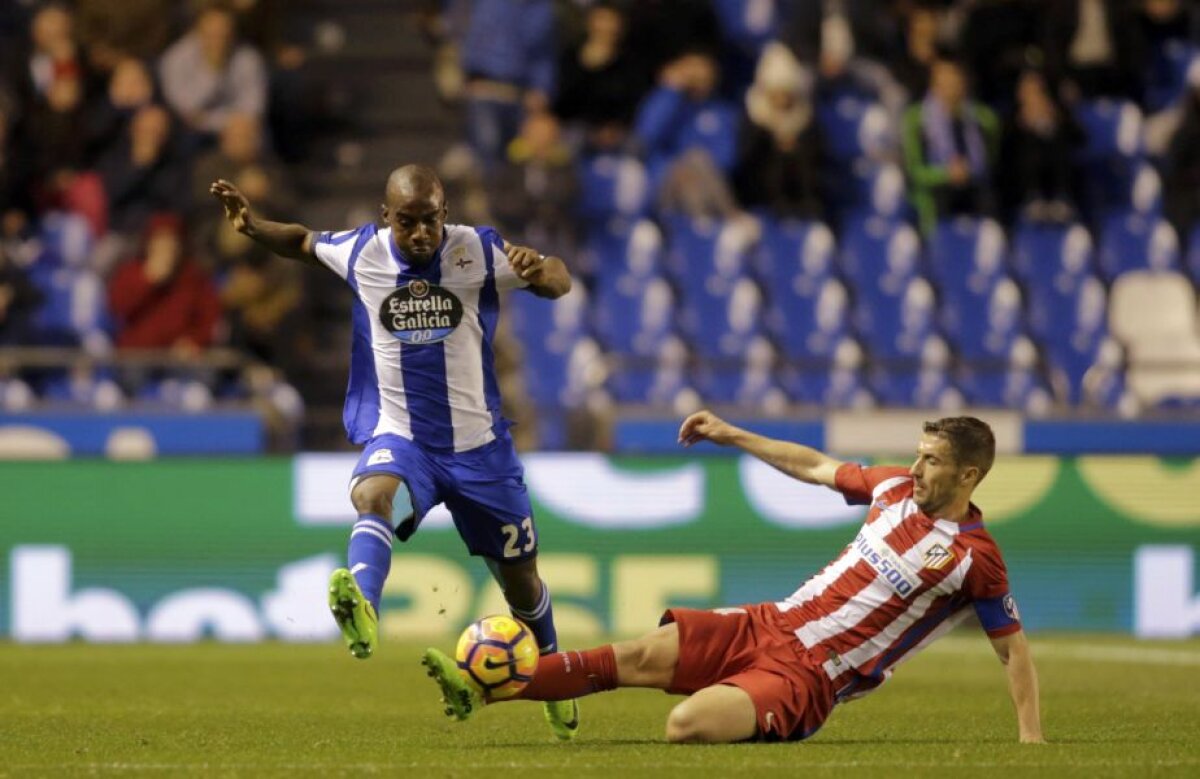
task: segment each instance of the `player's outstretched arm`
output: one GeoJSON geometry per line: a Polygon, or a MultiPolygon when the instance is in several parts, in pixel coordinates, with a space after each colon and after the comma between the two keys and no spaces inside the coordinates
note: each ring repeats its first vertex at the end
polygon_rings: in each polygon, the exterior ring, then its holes
{"type": "Polygon", "coordinates": [[[220,178],[210,185],[210,192],[223,206],[226,217],[236,230],[250,238],[277,255],[319,266],[313,250],[313,232],[303,225],[273,222],[254,216],[248,200],[234,184],[220,178]]]}
{"type": "Polygon", "coordinates": [[[679,433],[679,443],[686,447],[705,440],[724,446],[733,446],[741,449],[788,475],[801,481],[835,488],[836,473],[842,462],[817,450],[800,444],[772,439],[751,432],[730,424],[708,410],[702,410],[687,417],[682,424],[679,433]]]}
{"type": "Polygon", "coordinates": [[[506,241],[503,246],[511,267],[518,276],[529,283],[528,289],[538,296],[553,299],[566,295],[570,291],[572,283],[571,278],[564,262],[559,258],[551,256],[544,256],[532,248],[510,244],[506,241]]]}
{"type": "Polygon", "coordinates": [[[1040,719],[1039,686],[1026,635],[1020,630],[1013,634],[991,639],[994,650],[1006,668],[1009,688],[1018,718],[1019,736],[1020,743],[1044,743],[1040,719]]]}

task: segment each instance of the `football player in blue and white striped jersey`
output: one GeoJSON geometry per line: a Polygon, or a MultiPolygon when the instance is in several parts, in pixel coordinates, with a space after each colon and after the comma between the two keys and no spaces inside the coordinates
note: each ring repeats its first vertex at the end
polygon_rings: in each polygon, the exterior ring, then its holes
{"type": "MultiPolygon", "coordinates": [[[[353,655],[370,658],[378,641],[377,616],[383,585],[390,567],[392,538],[409,539],[429,509],[444,502],[471,555],[482,556],[503,590],[513,614],[531,627],[543,654],[558,650],[549,591],[536,572],[537,535],[521,466],[503,418],[492,349],[499,311],[498,292],[520,287],[542,297],[557,298],[570,291],[571,279],[563,260],[505,242],[493,228],[446,224],[447,209],[443,188],[434,171],[410,164],[391,173],[381,209],[383,228],[372,222],[343,232],[315,232],[301,225],[272,222],[255,216],[246,197],[228,181],[218,180],[210,187],[235,229],[277,254],[328,268],[348,283],[355,294],[351,367],[343,418],[349,440],[364,447],[351,482],[351,500],[359,516],[349,540],[348,566],[332,573],[329,605],[353,655]]],[[[559,738],[573,738],[578,724],[578,706],[570,700],[546,713],[559,738]]]]}

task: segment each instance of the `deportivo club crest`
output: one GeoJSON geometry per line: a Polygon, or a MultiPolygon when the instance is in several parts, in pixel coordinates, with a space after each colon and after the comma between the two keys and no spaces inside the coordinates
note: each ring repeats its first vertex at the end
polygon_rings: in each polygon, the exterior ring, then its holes
{"type": "Polygon", "coordinates": [[[414,280],[392,292],[382,303],[379,313],[380,321],[384,327],[403,343],[416,345],[435,343],[445,340],[461,322],[463,315],[463,306],[456,296],[440,286],[419,279],[414,280]]]}

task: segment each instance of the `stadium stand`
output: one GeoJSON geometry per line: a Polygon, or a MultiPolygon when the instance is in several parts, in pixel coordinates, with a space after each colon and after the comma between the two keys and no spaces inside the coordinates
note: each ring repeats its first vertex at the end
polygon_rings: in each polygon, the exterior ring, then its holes
{"type": "MultiPolygon", "coordinates": [[[[506,325],[518,347],[508,365],[541,417],[539,446],[590,446],[560,420],[601,407],[669,414],[703,401],[772,413],[829,407],[1006,407],[1037,415],[1167,414],[1200,396],[1192,381],[1196,283],[1200,278],[1200,225],[1194,222],[1186,143],[1200,128],[1200,64],[1191,3],[1138,4],[1143,26],[1120,34],[1146,37],[1150,64],[1128,88],[1058,61],[985,62],[963,47],[993,32],[1017,38],[985,41],[994,51],[1032,51],[1047,43],[1022,25],[973,26],[973,20],[1031,11],[965,2],[881,3],[879,11],[907,40],[882,42],[836,17],[841,3],[808,10],[800,34],[793,2],[769,2],[769,15],[742,14],[738,3],[694,4],[694,40],[634,3],[535,3],[538,20],[555,7],[558,22],[531,37],[558,57],[498,46],[471,48],[511,2],[305,0],[242,11],[227,56],[265,63],[267,94],[259,118],[170,114],[170,144],[131,130],[136,111],[164,106],[159,64],[164,51],[187,40],[193,17],[179,9],[159,19],[157,40],[121,44],[149,67],[90,60],[103,24],[48,25],[50,40],[32,36],[37,11],[21,5],[1,44],[16,54],[0,85],[0,342],[22,358],[0,360],[0,402],[6,408],[148,406],[198,410],[276,399],[293,416],[304,397],[303,445],[336,448],[347,361],[349,294],[321,274],[278,265],[237,242],[200,194],[176,203],[165,156],[199,178],[228,165],[274,217],[299,220],[323,230],[373,220],[385,171],[404,161],[436,163],[447,185],[453,220],[498,226],[505,236],[569,255],[577,292],[553,305],[522,294],[508,295],[506,325]],[[969,91],[1009,128],[1020,109],[1020,75],[1034,68],[1059,112],[1079,127],[1066,137],[1073,184],[1052,210],[980,196],[977,209],[918,226],[900,132],[905,109],[939,99],[928,87],[931,64],[959,54],[983,86],[969,91]],[[213,281],[222,311],[211,346],[164,348],[158,368],[113,347],[120,333],[106,293],[115,269],[137,257],[148,220],[163,208],[181,212],[190,256],[213,281]],[[741,206],[729,174],[743,159],[747,126],[772,99],[780,110],[760,125],[784,160],[795,138],[819,138],[819,209],[784,214],[770,203],[741,206]],[[554,168],[530,164],[522,118],[554,111],[554,168]],[[787,75],[755,64],[770,42],[787,75]],[[143,186],[129,177],[139,158],[158,167],[143,186]],[[662,122],[669,109],[686,112],[686,132],[662,122]],[[64,347],[53,366],[25,350],[64,347]],[[95,109],[100,128],[71,121],[95,109]],[[722,63],[715,83],[703,72],[709,62],[722,63]],[[825,40],[825,30],[841,30],[851,41],[825,40]],[[753,83],[756,114],[750,115],[745,92],[753,83]],[[551,191],[554,210],[538,209],[551,191]]],[[[1016,164],[1003,142],[984,151],[950,135],[978,187],[999,187],[1011,172],[1037,177],[1037,153],[1016,164]]],[[[908,142],[938,151],[923,158],[922,176],[958,175],[931,162],[947,148],[937,129],[914,123],[908,142]]],[[[173,78],[165,107],[189,104],[173,78]]]]}

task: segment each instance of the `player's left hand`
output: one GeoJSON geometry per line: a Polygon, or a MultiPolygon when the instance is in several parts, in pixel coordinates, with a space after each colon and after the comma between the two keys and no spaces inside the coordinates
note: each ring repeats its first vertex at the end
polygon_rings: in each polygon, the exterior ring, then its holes
{"type": "Polygon", "coordinates": [[[504,245],[504,250],[508,258],[511,267],[520,279],[529,280],[535,278],[546,257],[532,248],[510,244],[506,241],[504,245]]]}

